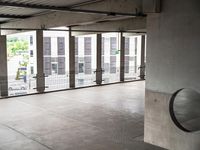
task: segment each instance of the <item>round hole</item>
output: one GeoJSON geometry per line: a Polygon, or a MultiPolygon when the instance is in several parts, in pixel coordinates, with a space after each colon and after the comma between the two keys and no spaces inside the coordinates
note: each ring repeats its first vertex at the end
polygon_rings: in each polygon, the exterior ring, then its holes
{"type": "Polygon", "coordinates": [[[169,105],[170,113],[171,117],[173,121],[176,125],[178,127],[182,130],[186,132],[193,132],[200,131],[200,94],[197,92],[191,89],[180,89],[173,94],[170,101],[170,107],[169,105]]]}

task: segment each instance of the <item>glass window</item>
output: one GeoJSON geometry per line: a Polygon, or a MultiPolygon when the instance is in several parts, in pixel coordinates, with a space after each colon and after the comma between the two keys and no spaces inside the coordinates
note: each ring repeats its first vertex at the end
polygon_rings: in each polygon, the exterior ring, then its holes
{"type": "Polygon", "coordinates": [[[52,74],[57,74],[58,72],[58,64],[54,63],[52,65],[52,74]]]}
{"type": "Polygon", "coordinates": [[[47,91],[51,91],[65,89],[69,88],[69,42],[68,44],[69,40],[68,32],[66,31],[44,31],[44,38],[43,36],[44,41],[43,48],[44,54],[43,59],[44,57],[44,72],[46,77],[45,78],[45,86],[48,87],[44,90],[47,91]]]}
{"type": "Polygon", "coordinates": [[[34,72],[34,68],[35,67],[31,66],[31,73],[33,76],[34,72]]]}
{"type": "Polygon", "coordinates": [[[125,80],[134,80],[139,79],[140,74],[140,70],[139,68],[141,64],[141,36],[128,36],[130,37],[125,37],[125,80]]]}
{"type": "Polygon", "coordinates": [[[30,50],[30,57],[33,57],[33,50],[30,50]]]}
{"type": "Polygon", "coordinates": [[[79,73],[84,73],[84,63],[79,63],[79,73]]]}
{"type": "Polygon", "coordinates": [[[104,84],[108,83],[119,82],[120,80],[120,37],[119,33],[105,33],[103,34],[102,35],[102,60],[103,78],[103,82],[104,84]]]}
{"type": "Polygon", "coordinates": [[[31,35],[30,38],[30,44],[32,47],[33,43],[33,35],[31,35]]]}
{"type": "Polygon", "coordinates": [[[7,38],[7,49],[8,69],[8,95],[11,96],[23,95],[36,92],[35,87],[36,89],[36,78],[33,78],[36,76],[37,70],[34,71],[34,68],[37,68],[36,47],[36,32],[32,31],[34,32],[26,32],[8,35],[7,38]]]}
{"type": "Polygon", "coordinates": [[[96,35],[85,35],[83,36],[77,36],[75,39],[75,63],[76,83],[76,87],[87,86],[91,85],[95,85],[97,83],[95,82],[96,78],[95,72],[96,70],[96,35]]]}

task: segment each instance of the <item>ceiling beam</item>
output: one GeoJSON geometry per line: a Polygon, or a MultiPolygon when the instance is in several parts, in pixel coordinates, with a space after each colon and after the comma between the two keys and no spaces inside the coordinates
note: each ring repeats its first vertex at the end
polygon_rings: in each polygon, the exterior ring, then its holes
{"type": "Polygon", "coordinates": [[[23,8],[40,9],[56,11],[64,11],[82,13],[99,14],[103,15],[114,16],[130,16],[134,17],[139,16],[145,16],[143,17],[147,16],[141,13],[128,13],[118,12],[102,11],[95,10],[79,9],[67,7],[61,7],[45,5],[28,4],[21,3],[9,2],[0,2],[0,5],[3,6],[19,7],[23,8]]]}
{"type": "Polygon", "coordinates": [[[5,18],[18,19],[24,19],[30,17],[32,16],[24,15],[14,15],[4,14],[0,14],[0,18],[5,18]]]}
{"type": "Polygon", "coordinates": [[[73,4],[68,6],[68,7],[73,8],[82,6],[96,3],[101,2],[106,0],[88,0],[83,2],[73,4]]]}
{"type": "Polygon", "coordinates": [[[71,30],[84,30],[82,31],[87,30],[108,30],[125,31],[144,31],[146,27],[146,18],[141,18],[137,17],[139,18],[130,18],[118,20],[105,22],[101,22],[88,25],[76,26],[72,26],[71,30]]]}

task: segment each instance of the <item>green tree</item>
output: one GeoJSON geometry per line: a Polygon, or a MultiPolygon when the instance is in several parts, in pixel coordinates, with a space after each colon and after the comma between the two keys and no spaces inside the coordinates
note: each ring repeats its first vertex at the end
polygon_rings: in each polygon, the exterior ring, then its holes
{"type": "Polygon", "coordinates": [[[8,56],[9,56],[11,57],[16,55],[17,51],[27,51],[29,47],[29,45],[28,41],[27,41],[23,39],[14,38],[10,38],[7,40],[7,44],[8,56]]]}

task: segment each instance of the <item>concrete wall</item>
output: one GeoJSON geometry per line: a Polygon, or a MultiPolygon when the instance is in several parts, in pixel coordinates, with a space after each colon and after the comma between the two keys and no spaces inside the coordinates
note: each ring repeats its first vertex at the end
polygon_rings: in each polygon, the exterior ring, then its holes
{"type": "Polygon", "coordinates": [[[169,100],[172,93],[181,88],[190,88],[195,89],[200,92],[200,45],[200,0],[162,0],[162,12],[159,14],[149,14],[147,20],[147,72],[145,114],[145,141],[168,149],[177,150],[200,150],[200,133],[186,133],[177,128],[172,121],[169,114],[169,100]]]}

